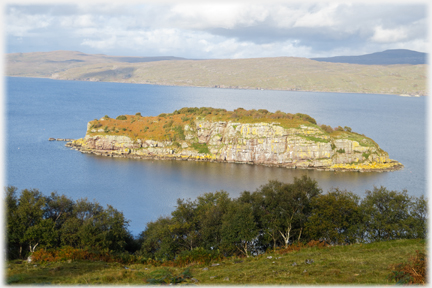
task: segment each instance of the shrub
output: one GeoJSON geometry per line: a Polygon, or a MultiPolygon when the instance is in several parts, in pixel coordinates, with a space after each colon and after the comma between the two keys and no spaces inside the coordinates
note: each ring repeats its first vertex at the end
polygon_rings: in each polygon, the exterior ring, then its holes
{"type": "Polygon", "coordinates": [[[121,115],[116,118],[118,120],[127,120],[127,117],[125,115],[121,115]]]}
{"type": "Polygon", "coordinates": [[[208,148],[206,143],[193,143],[192,146],[194,149],[198,151],[198,153],[210,154],[210,152],[208,148]]]}
{"type": "Polygon", "coordinates": [[[142,116],[140,112],[138,112],[134,115],[138,116],[142,116]]]}
{"type": "Polygon", "coordinates": [[[364,153],[366,152],[362,153],[362,156],[367,160],[371,153],[370,152],[368,153],[364,153]]]}
{"type": "Polygon", "coordinates": [[[336,150],[336,152],[341,153],[346,153],[345,149],[340,149],[336,150]]]}
{"type": "Polygon", "coordinates": [[[203,263],[207,265],[213,261],[221,261],[223,257],[219,250],[207,250],[202,247],[198,247],[194,249],[182,251],[179,255],[177,255],[174,261],[175,266],[185,266],[194,263],[203,265],[203,263]]]}
{"type": "Polygon", "coordinates": [[[344,130],[348,132],[352,132],[352,129],[350,127],[346,126],[344,126],[344,130]]]}
{"type": "Polygon", "coordinates": [[[403,263],[392,265],[392,272],[388,277],[389,279],[397,282],[397,284],[426,284],[426,272],[427,258],[425,252],[416,251],[416,255],[410,257],[409,263],[403,263]]]}
{"type": "Polygon", "coordinates": [[[328,133],[332,133],[333,132],[333,128],[330,126],[322,124],[320,127],[321,127],[321,129],[328,133]]]}

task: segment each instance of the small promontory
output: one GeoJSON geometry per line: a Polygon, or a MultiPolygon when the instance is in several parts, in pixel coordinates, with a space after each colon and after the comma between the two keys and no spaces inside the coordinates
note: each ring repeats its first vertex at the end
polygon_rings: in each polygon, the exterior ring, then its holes
{"type": "Polygon", "coordinates": [[[254,110],[237,109],[233,111],[204,107],[200,108],[183,108],[174,112],[151,117],[144,117],[139,113],[132,115],[120,115],[114,119],[107,116],[88,122],[86,137],[65,144],[82,152],[106,156],[148,159],[164,159],[243,163],[292,168],[314,169],[330,171],[348,171],[371,172],[391,171],[403,168],[402,164],[389,158],[388,153],[384,151],[371,139],[363,135],[351,131],[349,127],[332,127],[325,125],[320,125],[309,115],[299,113],[294,114],[278,111],[272,113],[264,109],[254,110]]]}

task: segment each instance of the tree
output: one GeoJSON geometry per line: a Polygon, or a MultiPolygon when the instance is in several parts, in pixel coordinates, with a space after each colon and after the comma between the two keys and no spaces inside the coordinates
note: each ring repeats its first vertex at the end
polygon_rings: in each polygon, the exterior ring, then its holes
{"type": "Polygon", "coordinates": [[[405,189],[401,192],[395,191],[390,191],[381,186],[380,188],[374,187],[374,191],[366,191],[366,195],[361,204],[366,217],[366,237],[371,241],[376,241],[408,238],[410,237],[409,228],[409,223],[413,221],[409,211],[411,204],[411,197],[409,197],[405,189]]]}
{"type": "Polygon", "coordinates": [[[413,197],[412,202],[410,209],[410,213],[409,230],[409,238],[417,238],[426,239],[427,235],[427,218],[428,220],[427,201],[422,194],[419,198],[413,197]]]}
{"type": "Polygon", "coordinates": [[[177,199],[177,205],[176,209],[171,213],[173,222],[169,227],[172,233],[176,235],[176,239],[181,246],[182,246],[187,250],[191,250],[199,245],[200,240],[199,229],[199,217],[197,211],[197,204],[189,200],[177,199]]]}
{"type": "Polygon", "coordinates": [[[247,203],[242,203],[236,200],[229,205],[227,213],[223,216],[222,229],[222,242],[228,246],[232,245],[247,257],[248,257],[253,247],[253,242],[258,236],[259,231],[253,215],[252,206],[247,203]]]}
{"type": "Polygon", "coordinates": [[[310,238],[316,240],[322,240],[334,244],[355,243],[361,238],[360,236],[361,226],[363,222],[363,214],[359,203],[360,199],[358,196],[346,191],[341,191],[336,188],[324,195],[320,195],[314,198],[311,203],[312,209],[312,213],[306,224],[306,229],[310,238]]]}
{"type": "Polygon", "coordinates": [[[221,234],[223,218],[228,209],[228,207],[231,201],[226,191],[219,191],[214,193],[205,193],[204,195],[197,198],[197,206],[199,218],[199,222],[200,246],[206,249],[216,249],[220,247],[222,240],[222,234],[221,234]]]}
{"type": "Polygon", "coordinates": [[[179,245],[176,240],[176,236],[168,227],[174,223],[171,217],[159,217],[156,221],[148,222],[145,230],[141,233],[139,238],[142,243],[140,253],[146,257],[154,258],[159,259],[173,259],[178,252],[179,245]]]}
{"type": "Polygon", "coordinates": [[[16,258],[20,256],[20,239],[22,236],[20,232],[16,227],[18,227],[18,223],[19,221],[17,213],[18,203],[18,199],[16,194],[17,188],[13,186],[9,186],[5,188],[6,197],[5,198],[6,206],[5,204],[6,214],[6,238],[7,258],[10,259],[16,258]]]}
{"type": "Polygon", "coordinates": [[[15,232],[18,238],[19,244],[19,256],[23,257],[23,247],[25,246],[29,247],[29,253],[34,252],[34,250],[43,240],[42,235],[46,234],[39,230],[46,230],[46,225],[39,223],[43,220],[44,208],[46,201],[45,197],[36,189],[30,190],[26,189],[21,191],[21,194],[18,200],[18,205],[16,211],[14,227],[12,228],[15,232]]]}
{"type": "Polygon", "coordinates": [[[281,222],[279,231],[283,238],[284,239],[285,247],[287,247],[291,236],[291,232],[295,232],[298,242],[300,240],[304,226],[312,210],[310,203],[312,199],[321,194],[322,190],[318,185],[317,181],[305,175],[300,178],[294,177],[294,183],[280,190],[278,200],[280,204],[279,211],[281,222]]]}

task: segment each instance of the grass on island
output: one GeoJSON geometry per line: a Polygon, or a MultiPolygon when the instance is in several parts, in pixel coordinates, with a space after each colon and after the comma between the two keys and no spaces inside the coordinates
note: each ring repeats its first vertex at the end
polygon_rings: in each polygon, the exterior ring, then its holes
{"type": "MultiPolygon", "coordinates": [[[[316,120],[308,115],[300,113],[293,114],[277,111],[273,113],[263,109],[253,110],[247,110],[240,108],[230,111],[224,109],[220,109],[207,107],[200,108],[182,108],[171,113],[163,113],[157,116],[142,117],[140,113],[133,115],[122,115],[112,118],[107,115],[103,118],[90,121],[90,130],[86,133],[91,136],[96,135],[111,135],[126,136],[134,140],[141,139],[149,139],[159,141],[167,140],[176,142],[181,140],[185,140],[185,126],[188,125],[191,129],[195,129],[195,121],[199,121],[203,120],[216,122],[220,121],[237,123],[241,124],[268,123],[274,123],[286,129],[294,128],[298,129],[301,125],[313,127],[320,130],[319,134],[302,136],[309,141],[328,143],[331,137],[336,138],[344,138],[357,141],[363,146],[377,146],[377,144],[371,139],[353,132],[333,130],[331,127],[324,125],[331,130],[327,131],[320,126],[318,126],[316,120]]],[[[238,125],[233,125],[234,129],[238,125]]]]}
{"type": "Polygon", "coordinates": [[[156,267],[151,265],[110,263],[98,261],[70,261],[46,263],[28,263],[23,260],[15,260],[7,263],[6,272],[6,284],[50,284],[54,285],[63,284],[81,285],[96,284],[135,284],[184,283],[208,285],[283,284],[309,284],[393,284],[397,282],[390,277],[396,264],[405,262],[418,251],[426,251],[426,240],[415,240],[397,240],[345,246],[303,248],[302,250],[285,253],[272,252],[249,258],[231,257],[209,265],[190,265],[186,267],[156,267]]]}

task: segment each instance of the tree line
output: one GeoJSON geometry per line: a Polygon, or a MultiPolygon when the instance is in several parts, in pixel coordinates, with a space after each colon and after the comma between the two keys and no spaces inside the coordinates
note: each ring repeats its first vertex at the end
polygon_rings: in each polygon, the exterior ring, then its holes
{"type": "Polygon", "coordinates": [[[39,248],[54,249],[66,246],[76,248],[108,252],[128,253],[162,261],[175,259],[182,254],[197,250],[225,256],[238,255],[250,256],[270,249],[283,248],[298,242],[306,243],[312,240],[324,241],[328,244],[338,245],[402,239],[426,238],[427,228],[427,203],[426,198],[409,196],[407,191],[390,191],[384,187],[376,187],[371,191],[366,191],[365,197],[361,198],[351,192],[336,188],[324,193],[315,180],[305,176],[294,179],[293,183],[285,183],[273,180],[261,186],[255,192],[243,191],[238,198],[230,198],[228,193],[224,191],[203,194],[195,199],[177,199],[177,205],[171,215],[149,222],[139,236],[134,237],[128,229],[129,222],[122,213],[109,205],[105,208],[86,199],[72,200],[63,195],[53,193],[47,197],[35,189],[31,190],[25,189],[18,195],[16,187],[6,187],[6,214],[7,253],[8,259],[25,258],[39,248]]]}

